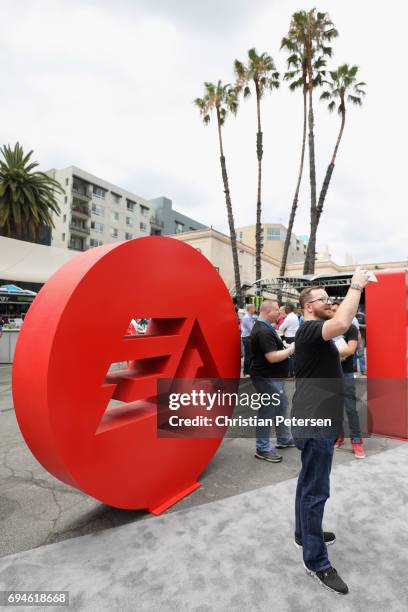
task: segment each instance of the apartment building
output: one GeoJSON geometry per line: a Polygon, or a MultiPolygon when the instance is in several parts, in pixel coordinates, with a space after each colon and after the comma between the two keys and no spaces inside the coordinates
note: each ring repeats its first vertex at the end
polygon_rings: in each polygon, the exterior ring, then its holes
{"type": "MultiPolygon", "coordinates": [[[[276,223],[262,223],[262,229],[263,253],[280,261],[282,258],[284,245],[287,233],[287,229],[284,225],[276,223]]],[[[307,247],[307,240],[305,236],[300,237],[292,233],[289,247],[287,263],[304,262],[307,247]]],[[[237,239],[255,249],[255,235],[256,225],[242,227],[237,229],[237,239]]]]}
{"type": "Polygon", "coordinates": [[[161,197],[150,201],[144,198],[74,166],[61,169],[51,169],[47,173],[59,182],[65,190],[65,194],[58,194],[57,198],[61,209],[61,214],[54,217],[55,227],[52,231],[51,246],[81,251],[107,243],[120,242],[147,235],[167,235],[204,228],[205,226],[173,210],[170,198],[161,197]]]}
{"type": "Polygon", "coordinates": [[[185,215],[173,209],[171,199],[164,197],[159,197],[149,200],[148,202],[152,209],[151,225],[152,231],[152,235],[169,235],[200,230],[208,228],[208,226],[204,225],[185,215]]]}

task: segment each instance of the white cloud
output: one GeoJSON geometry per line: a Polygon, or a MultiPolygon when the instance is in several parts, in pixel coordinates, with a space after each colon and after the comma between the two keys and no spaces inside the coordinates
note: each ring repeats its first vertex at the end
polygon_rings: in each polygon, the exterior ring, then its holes
{"type": "MultiPolygon", "coordinates": [[[[3,1],[0,28],[0,68],[3,76],[1,104],[2,138],[5,143],[19,139],[26,148],[33,148],[43,168],[75,164],[148,198],[163,194],[172,198],[177,209],[226,232],[227,226],[219,164],[215,124],[204,128],[191,101],[202,92],[203,80],[233,80],[232,63],[236,57],[243,58],[251,45],[272,54],[281,72],[285,67],[285,55],[279,51],[280,39],[287,31],[291,13],[310,4],[292,0],[246,4],[224,0],[217,14],[217,3],[193,12],[184,2],[152,2],[39,0],[22,2],[3,1]]],[[[406,120],[404,84],[396,58],[404,55],[404,4],[389,0],[387,11],[371,6],[368,19],[366,4],[333,0],[317,8],[328,10],[340,33],[332,66],[346,61],[359,64],[362,78],[368,82],[368,95],[363,109],[351,109],[319,230],[318,243],[328,244],[334,257],[341,262],[347,252],[367,261],[406,258],[405,235],[408,216],[404,199],[406,120]]],[[[283,82],[280,90],[265,98],[262,104],[264,140],[263,220],[287,223],[299,161],[302,113],[301,95],[290,93],[283,82]]],[[[255,114],[254,99],[242,103],[238,118],[230,118],[223,133],[237,226],[253,223],[256,197],[255,114]]],[[[338,116],[330,115],[316,99],[316,145],[318,177],[322,180],[338,131],[338,116]]],[[[307,234],[309,223],[308,168],[306,163],[295,231],[307,234]]]]}

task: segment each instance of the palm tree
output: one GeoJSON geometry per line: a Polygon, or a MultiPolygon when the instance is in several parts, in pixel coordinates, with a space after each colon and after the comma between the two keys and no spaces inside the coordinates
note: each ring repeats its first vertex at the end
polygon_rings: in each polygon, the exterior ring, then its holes
{"type": "Polygon", "coordinates": [[[4,159],[0,161],[0,228],[4,228],[6,236],[22,239],[26,238],[36,240],[42,226],[54,227],[52,213],[60,214],[60,209],[54,194],[65,192],[58,182],[42,172],[32,170],[40,164],[30,161],[33,151],[25,155],[21,146],[17,141],[13,149],[9,145],[1,146],[0,151],[4,159]]]}
{"type": "Polygon", "coordinates": [[[209,125],[211,112],[215,110],[217,121],[221,168],[230,233],[235,282],[236,302],[239,307],[243,306],[237,243],[235,226],[225,159],[223,147],[222,134],[222,129],[229,111],[236,115],[238,108],[238,101],[236,89],[230,84],[224,84],[219,80],[217,84],[206,82],[204,84],[204,97],[195,99],[194,103],[199,108],[201,116],[205,125],[209,125]]]}
{"type": "Polygon", "coordinates": [[[346,116],[346,100],[357,106],[362,106],[362,98],[367,94],[364,90],[366,83],[357,81],[358,66],[349,67],[349,64],[342,64],[337,70],[329,72],[331,81],[327,81],[328,89],[323,92],[320,97],[323,100],[330,100],[328,108],[331,113],[338,103],[337,111],[341,117],[340,128],[332,156],[330,163],[327,169],[324,181],[321,189],[317,206],[317,217],[316,232],[320,218],[330,182],[334,168],[340,142],[344,131],[346,116]]]}
{"type": "MultiPolygon", "coordinates": [[[[299,169],[292,205],[289,218],[288,227],[283,250],[280,272],[280,276],[284,276],[286,268],[288,255],[297,207],[300,188],[303,172],[306,143],[307,121],[307,95],[308,91],[307,68],[307,62],[305,48],[305,36],[307,21],[307,16],[304,10],[293,14],[288,36],[283,38],[281,44],[281,49],[287,50],[290,54],[287,60],[287,71],[284,76],[284,80],[290,81],[289,88],[292,92],[302,87],[303,107],[302,142],[299,169]]],[[[320,54],[317,58],[313,59],[313,87],[320,85],[325,75],[324,68],[326,64],[324,57],[320,54]]]]}
{"type": "Polygon", "coordinates": [[[284,74],[284,79],[291,81],[289,88],[292,92],[302,86],[303,100],[303,119],[302,142],[299,170],[295,191],[292,203],[282,256],[280,272],[280,276],[284,276],[286,267],[291,238],[297,207],[299,193],[303,171],[306,140],[307,116],[307,93],[306,62],[303,53],[302,47],[296,42],[291,41],[289,38],[283,38],[280,49],[285,48],[292,52],[287,61],[288,71],[284,74]]]}
{"type": "Polygon", "coordinates": [[[301,10],[298,21],[292,21],[293,32],[289,31],[289,37],[298,37],[303,43],[305,57],[308,86],[308,136],[310,189],[311,199],[310,203],[311,217],[311,230],[303,272],[309,274],[314,272],[315,256],[315,231],[317,219],[315,154],[314,133],[313,92],[315,85],[314,65],[316,61],[324,62],[324,56],[332,56],[332,49],[329,44],[333,38],[337,37],[338,33],[327,13],[317,12],[315,8],[307,12],[301,10]]]}
{"type": "Polygon", "coordinates": [[[263,137],[261,123],[260,102],[265,92],[279,87],[279,72],[277,72],[272,57],[265,53],[258,55],[255,48],[251,48],[248,52],[248,62],[246,65],[236,59],[234,63],[234,68],[237,79],[236,87],[238,91],[243,90],[244,99],[251,94],[250,84],[253,83],[256,95],[257,121],[257,133],[256,148],[258,164],[257,198],[256,211],[255,248],[256,254],[256,280],[260,279],[262,274],[261,255],[262,244],[261,235],[262,230],[261,223],[261,212],[262,208],[261,199],[262,167],[263,145],[263,137]]]}

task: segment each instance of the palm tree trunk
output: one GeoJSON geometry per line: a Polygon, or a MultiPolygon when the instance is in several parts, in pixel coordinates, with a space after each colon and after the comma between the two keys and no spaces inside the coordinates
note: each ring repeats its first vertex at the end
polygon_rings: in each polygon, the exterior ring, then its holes
{"type": "Polygon", "coordinates": [[[303,90],[303,132],[301,156],[298,179],[297,182],[290,215],[287,232],[284,245],[280,271],[280,276],[284,276],[286,267],[289,248],[297,207],[299,193],[303,171],[305,151],[306,141],[307,115],[307,96],[306,87],[303,90]]]}
{"type": "Polygon", "coordinates": [[[315,258],[316,206],[316,181],[315,158],[314,133],[313,93],[313,72],[312,61],[313,57],[312,38],[312,27],[311,25],[312,13],[308,12],[307,41],[305,45],[306,63],[308,80],[309,108],[308,120],[309,128],[308,138],[309,152],[309,171],[311,199],[310,204],[311,217],[310,228],[310,236],[303,271],[304,274],[310,274],[314,273],[315,258]]]}
{"type": "Polygon", "coordinates": [[[331,161],[327,169],[324,181],[319,196],[319,200],[314,212],[311,216],[311,230],[307,253],[307,257],[309,254],[308,265],[308,271],[303,273],[313,274],[315,270],[315,260],[314,256],[316,249],[316,241],[317,231],[324,203],[334,168],[337,153],[344,129],[345,123],[345,107],[342,113],[342,118],[341,125],[331,161]]]}
{"type": "Polygon", "coordinates": [[[341,125],[338,136],[330,163],[327,169],[324,181],[320,192],[319,197],[317,208],[317,223],[319,223],[325,200],[334,168],[337,154],[339,146],[344,130],[345,125],[346,113],[344,101],[341,106],[341,125]]]}
{"type": "Polygon", "coordinates": [[[261,211],[262,207],[261,200],[262,170],[263,144],[263,136],[261,128],[260,109],[260,97],[258,85],[256,82],[257,106],[257,120],[258,126],[256,148],[258,163],[257,201],[256,206],[256,229],[255,233],[256,269],[255,273],[256,277],[256,280],[260,279],[262,275],[262,265],[261,258],[262,242],[261,238],[262,234],[261,217],[261,211]]]}
{"type": "Polygon", "coordinates": [[[240,273],[235,226],[231,201],[228,178],[225,159],[223,149],[221,129],[221,118],[217,107],[218,132],[220,151],[220,160],[225,197],[230,234],[235,283],[236,303],[239,308],[243,307],[243,299],[241,287],[240,273]]]}
{"type": "Polygon", "coordinates": [[[310,274],[314,273],[315,255],[315,242],[316,238],[315,234],[317,229],[316,222],[316,180],[315,157],[314,134],[314,123],[313,102],[312,95],[313,91],[312,78],[309,76],[309,112],[308,116],[309,130],[308,138],[309,150],[309,169],[311,201],[310,202],[311,217],[310,236],[303,270],[304,274],[310,274]]]}

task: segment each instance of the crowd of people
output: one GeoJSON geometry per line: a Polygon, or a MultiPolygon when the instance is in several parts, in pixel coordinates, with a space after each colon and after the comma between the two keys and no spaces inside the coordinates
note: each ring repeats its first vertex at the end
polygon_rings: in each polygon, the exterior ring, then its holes
{"type": "Polygon", "coordinates": [[[301,453],[301,468],[298,479],[295,506],[295,544],[303,549],[303,558],[306,571],[325,587],[340,594],[348,593],[348,587],[331,565],[327,553],[327,545],[333,544],[336,538],[333,532],[324,532],[322,526],[324,507],[330,491],[330,474],[334,448],[340,448],[344,443],[343,412],[347,414],[352,448],[355,457],[361,459],[365,457],[355,393],[354,360],[359,350],[361,372],[365,374],[365,367],[363,339],[356,316],[362,292],[369,279],[368,273],[359,270],[353,277],[347,295],[341,303],[329,297],[323,286],[306,287],[300,294],[297,314],[293,304],[279,305],[277,300],[263,300],[256,317],[254,305],[249,305],[240,325],[244,351],[244,376],[250,376],[255,390],[260,393],[280,394],[281,401],[278,405],[270,404],[259,409],[257,416],[262,425],[256,428],[255,458],[278,464],[283,460],[277,449],[297,446],[301,453]],[[264,426],[265,418],[286,417],[289,411],[289,403],[285,388],[285,379],[293,377],[295,381],[295,391],[292,402],[291,417],[303,423],[317,421],[311,417],[329,417],[330,426],[287,426],[281,422],[276,428],[276,446],[270,440],[271,427],[264,426]]]}

